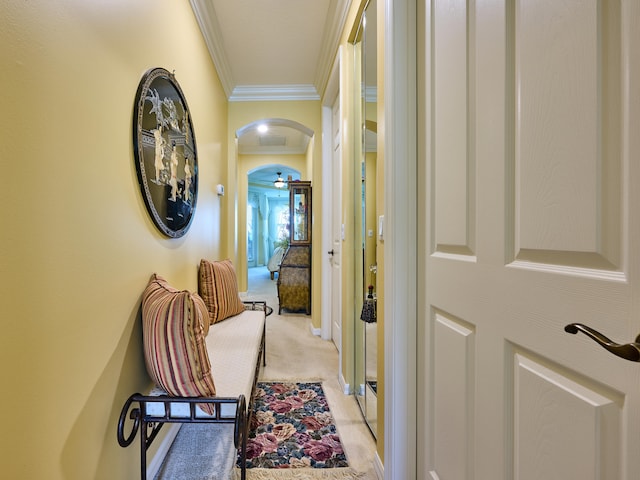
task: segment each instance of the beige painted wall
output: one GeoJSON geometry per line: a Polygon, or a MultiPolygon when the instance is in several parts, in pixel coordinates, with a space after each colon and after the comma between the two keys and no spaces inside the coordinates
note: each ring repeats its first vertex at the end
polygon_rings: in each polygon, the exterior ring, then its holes
{"type": "MultiPolygon", "coordinates": [[[[0,340],[0,366],[5,416],[0,444],[0,460],[5,478],[68,480],[136,478],[138,470],[138,444],[122,450],[116,443],[115,432],[118,413],[129,393],[146,389],[149,384],[142,357],[139,311],[140,295],[151,273],[158,272],[179,288],[197,289],[196,268],[200,258],[237,258],[237,177],[234,135],[237,128],[261,118],[275,117],[296,120],[317,132],[306,159],[306,177],[314,182],[313,244],[321,245],[321,111],[319,102],[227,102],[187,1],[175,0],[111,0],[105,3],[82,0],[10,0],[0,3],[1,129],[4,141],[0,145],[4,181],[1,195],[4,211],[0,253],[1,317],[5,325],[0,340]],[[133,102],[139,80],[146,69],[158,66],[174,70],[191,108],[199,156],[199,198],[194,222],[185,238],[168,239],[159,234],[149,218],[137,186],[131,136],[133,102]],[[214,193],[216,183],[225,184],[228,193],[222,198],[214,193]]],[[[314,326],[320,328],[320,269],[314,271],[313,312],[314,326]]],[[[378,211],[382,210],[383,146],[378,146],[378,211]]],[[[378,244],[379,285],[383,278],[384,244],[378,244]]],[[[313,263],[320,266],[322,251],[315,247],[313,263]]],[[[384,389],[382,359],[380,354],[379,387],[384,389]]],[[[353,8],[346,25],[352,24],[357,12],[353,8]]],[[[379,401],[379,423],[384,403],[379,401]]],[[[379,131],[384,131],[379,110],[379,131]]],[[[381,328],[379,352],[383,352],[381,328]]]]}
{"type": "Polygon", "coordinates": [[[196,267],[201,257],[218,257],[221,252],[221,210],[230,206],[216,195],[213,187],[226,179],[227,102],[188,2],[181,0],[113,0],[100,2],[81,0],[9,0],[0,3],[0,114],[3,218],[0,240],[0,317],[4,325],[0,340],[0,371],[3,419],[0,452],[3,478],[60,480],[115,479],[138,478],[138,442],[124,450],[116,442],[116,419],[128,394],[148,388],[149,380],[143,365],[139,311],[141,294],[151,273],[158,272],[179,288],[197,289],[196,267]],[[195,219],[186,237],[169,240],[158,233],[147,213],[138,188],[132,150],[132,110],[138,82],[146,69],[158,66],[174,70],[191,109],[199,155],[200,190],[195,219]]]}

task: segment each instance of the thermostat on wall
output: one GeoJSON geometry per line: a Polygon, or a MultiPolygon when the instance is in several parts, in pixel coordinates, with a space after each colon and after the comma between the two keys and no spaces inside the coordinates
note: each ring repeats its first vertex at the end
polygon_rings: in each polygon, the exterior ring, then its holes
{"type": "Polygon", "coordinates": [[[220,184],[219,183],[216,187],[217,194],[220,196],[224,196],[224,185],[220,184]]]}

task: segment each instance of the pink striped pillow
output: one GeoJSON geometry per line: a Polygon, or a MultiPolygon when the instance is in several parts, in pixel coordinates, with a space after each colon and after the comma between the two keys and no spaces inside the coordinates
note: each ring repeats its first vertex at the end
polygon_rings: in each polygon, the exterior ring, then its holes
{"type": "MultiPolygon", "coordinates": [[[[208,314],[205,304],[198,295],[185,290],[180,291],[170,286],[164,278],[154,273],[144,292],[142,298],[143,341],[145,361],[149,374],[154,382],[173,396],[190,397],[215,397],[216,391],[205,341],[205,324],[208,331],[208,314]]],[[[203,404],[199,405],[206,413],[214,414],[212,405],[203,404]]]]}
{"type": "Polygon", "coordinates": [[[200,263],[199,272],[199,293],[207,307],[209,313],[210,323],[212,324],[243,312],[245,308],[243,303],[239,296],[238,291],[237,279],[234,267],[230,260],[218,261],[212,262],[202,259],[200,263]]]}

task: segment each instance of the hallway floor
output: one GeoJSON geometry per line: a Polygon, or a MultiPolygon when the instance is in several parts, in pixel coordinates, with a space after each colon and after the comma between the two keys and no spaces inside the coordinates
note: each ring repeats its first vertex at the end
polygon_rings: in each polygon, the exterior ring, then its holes
{"type": "Polygon", "coordinates": [[[267,319],[267,341],[266,345],[267,365],[262,369],[260,380],[321,380],[340,434],[350,466],[362,473],[365,480],[374,480],[378,478],[374,469],[374,463],[376,446],[375,441],[364,420],[354,396],[343,394],[338,378],[338,353],[334,344],[312,334],[310,317],[302,314],[286,314],[278,315],[277,278],[271,281],[269,272],[266,267],[249,268],[249,287],[244,299],[264,300],[275,310],[267,319]]]}

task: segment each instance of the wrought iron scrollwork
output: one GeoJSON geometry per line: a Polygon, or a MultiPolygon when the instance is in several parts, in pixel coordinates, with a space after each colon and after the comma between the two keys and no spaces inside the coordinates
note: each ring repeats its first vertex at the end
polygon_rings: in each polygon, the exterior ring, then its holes
{"type": "Polygon", "coordinates": [[[118,442],[121,447],[128,447],[133,441],[140,427],[142,416],[142,411],[139,406],[131,409],[133,403],[137,401],[136,396],[141,395],[137,393],[129,397],[122,408],[118,423],[117,434],[118,442]],[[133,423],[130,433],[125,437],[125,424],[127,420],[127,414],[130,410],[129,418],[133,423]]]}

